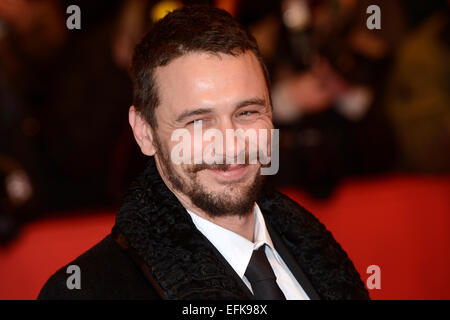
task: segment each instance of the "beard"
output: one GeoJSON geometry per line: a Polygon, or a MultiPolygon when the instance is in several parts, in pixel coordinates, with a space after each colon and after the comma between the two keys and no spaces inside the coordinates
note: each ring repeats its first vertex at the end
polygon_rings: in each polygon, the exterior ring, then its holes
{"type": "MultiPolygon", "coordinates": [[[[157,149],[157,155],[162,159],[159,162],[164,175],[169,181],[172,187],[187,196],[194,205],[205,212],[211,217],[236,216],[244,216],[251,213],[255,203],[260,194],[264,184],[264,176],[260,174],[260,170],[258,170],[253,179],[248,185],[241,186],[240,184],[236,183],[225,186],[226,190],[215,192],[210,190],[200,181],[199,172],[209,169],[212,170],[226,170],[232,165],[226,164],[203,164],[190,165],[184,170],[187,177],[181,176],[175,169],[168,152],[161,144],[156,134],[154,134],[155,142],[157,149]]],[[[249,159],[248,154],[245,159],[249,159]]]]}

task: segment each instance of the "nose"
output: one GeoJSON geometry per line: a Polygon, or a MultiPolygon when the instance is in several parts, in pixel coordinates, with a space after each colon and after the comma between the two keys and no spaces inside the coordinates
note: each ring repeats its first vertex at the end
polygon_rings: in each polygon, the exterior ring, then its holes
{"type": "Polygon", "coordinates": [[[223,141],[224,146],[223,147],[224,154],[222,155],[225,160],[225,163],[230,164],[234,164],[238,163],[240,164],[245,163],[245,138],[243,134],[243,130],[236,126],[230,117],[226,117],[221,121],[219,130],[224,138],[223,141]]]}

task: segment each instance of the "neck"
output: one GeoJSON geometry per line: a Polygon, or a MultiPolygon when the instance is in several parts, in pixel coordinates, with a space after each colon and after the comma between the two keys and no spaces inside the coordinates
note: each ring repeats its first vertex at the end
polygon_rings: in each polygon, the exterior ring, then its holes
{"type": "Polygon", "coordinates": [[[191,211],[201,217],[215,224],[233,232],[240,235],[248,240],[252,242],[254,241],[254,217],[253,210],[244,216],[238,215],[230,215],[218,217],[212,217],[197,208],[188,208],[182,201],[183,206],[187,209],[191,211]]]}
{"type": "Polygon", "coordinates": [[[184,208],[213,223],[226,229],[236,233],[240,235],[253,243],[254,237],[254,216],[253,209],[249,212],[244,215],[237,215],[231,214],[224,216],[215,217],[208,214],[208,213],[193,205],[190,200],[184,195],[171,188],[171,186],[167,186],[178,199],[184,208]]]}

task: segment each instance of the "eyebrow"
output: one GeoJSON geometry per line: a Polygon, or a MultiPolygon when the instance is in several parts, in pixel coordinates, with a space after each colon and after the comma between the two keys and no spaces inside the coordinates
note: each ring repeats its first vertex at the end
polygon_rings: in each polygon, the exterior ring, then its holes
{"type": "Polygon", "coordinates": [[[189,110],[188,110],[179,115],[175,121],[178,122],[182,122],[187,118],[191,117],[191,116],[207,114],[212,112],[212,109],[210,108],[197,108],[199,109],[189,110]]]}
{"type": "MultiPolygon", "coordinates": [[[[199,108],[192,110],[188,110],[182,113],[177,117],[175,121],[178,122],[182,122],[186,119],[192,117],[192,116],[201,115],[212,113],[213,109],[209,108],[199,108]]],[[[240,102],[235,106],[235,110],[244,107],[251,105],[255,105],[264,106],[264,108],[267,104],[266,100],[261,98],[252,98],[240,102]]]]}
{"type": "Polygon", "coordinates": [[[246,106],[253,105],[266,106],[267,104],[265,100],[266,99],[258,98],[250,98],[252,99],[245,100],[237,104],[235,109],[238,109],[246,106]]]}

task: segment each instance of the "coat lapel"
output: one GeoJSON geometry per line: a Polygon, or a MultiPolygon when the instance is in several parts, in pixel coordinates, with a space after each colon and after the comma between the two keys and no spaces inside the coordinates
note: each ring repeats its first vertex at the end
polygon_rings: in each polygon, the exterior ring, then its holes
{"type": "Polygon", "coordinates": [[[320,297],[302,270],[284,244],[280,237],[272,227],[268,223],[266,226],[268,230],[270,236],[276,250],[282,258],[291,272],[305,292],[311,300],[320,300],[320,297]]]}
{"type": "MultiPolygon", "coordinates": [[[[218,251],[195,226],[190,216],[172,192],[166,187],[157,170],[152,158],[145,172],[137,178],[130,188],[117,215],[113,235],[114,239],[132,258],[163,299],[198,300],[202,299],[219,300],[252,299],[253,295],[233,269],[218,251]]],[[[264,215],[273,243],[295,277],[311,299],[367,299],[368,295],[351,261],[325,228],[315,217],[293,201],[276,191],[267,189],[257,202],[264,215]]]]}
{"type": "Polygon", "coordinates": [[[115,239],[122,239],[118,244],[125,248],[141,269],[163,299],[180,300],[218,299],[224,300],[247,299],[251,298],[251,293],[242,281],[213,245],[198,231],[189,215],[173,194],[165,185],[158,173],[155,164],[151,161],[145,172],[134,182],[125,198],[123,203],[117,214],[115,227],[113,233],[115,239]]]}

